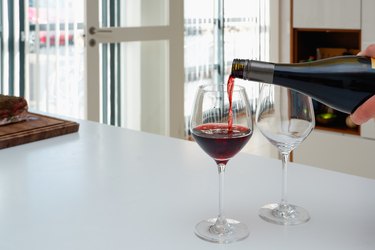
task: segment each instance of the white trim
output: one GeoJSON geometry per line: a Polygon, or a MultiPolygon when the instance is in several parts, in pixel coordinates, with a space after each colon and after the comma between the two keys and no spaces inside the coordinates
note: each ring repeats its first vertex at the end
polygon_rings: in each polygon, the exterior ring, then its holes
{"type": "Polygon", "coordinates": [[[279,23],[278,28],[279,26],[279,34],[280,38],[279,43],[279,61],[283,63],[290,63],[291,58],[290,57],[290,46],[291,18],[290,20],[291,14],[291,1],[293,0],[287,1],[280,1],[279,3],[279,7],[280,9],[278,21],[279,23]]]}
{"type": "Polygon", "coordinates": [[[183,138],[184,136],[184,72],[184,7],[183,9],[184,0],[170,0],[169,13],[171,32],[172,39],[170,39],[170,43],[169,64],[170,62],[169,75],[170,90],[169,97],[170,118],[169,125],[169,135],[174,137],[183,138]]]}
{"type": "MultiPolygon", "coordinates": [[[[93,47],[89,46],[89,40],[93,38],[91,36],[88,32],[88,28],[86,26],[85,37],[85,48],[86,46],[85,55],[85,71],[86,75],[85,79],[87,91],[87,105],[86,116],[88,120],[96,121],[100,121],[100,86],[99,55],[99,47],[97,46],[93,47]]],[[[99,5],[98,0],[94,1],[89,0],[85,0],[85,24],[99,27],[99,5]]]]}
{"type": "Polygon", "coordinates": [[[270,26],[270,34],[269,38],[270,40],[269,45],[270,57],[270,61],[275,62],[279,62],[280,31],[279,33],[280,28],[279,26],[281,22],[280,21],[280,17],[279,10],[280,12],[279,0],[269,0],[270,23],[269,28],[270,26]]]}
{"type": "Polygon", "coordinates": [[[120,27],[100,28],[99,32],[97,32],[94,36],[98,44],[99,43],[110,43],[110,42],[114,43],[136,41],[142,41],[159,40],[174,39],[174,35],[175,31],[171,26],[152,26],[146,27],[120,27]]]}

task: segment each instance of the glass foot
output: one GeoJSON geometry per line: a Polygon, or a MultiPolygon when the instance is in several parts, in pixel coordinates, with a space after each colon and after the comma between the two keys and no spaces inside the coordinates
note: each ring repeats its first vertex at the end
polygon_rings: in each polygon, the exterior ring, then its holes
{"type": "Polygon", "coordinates": [[[231,219],[225,219],[223,223],[217,223],[217,218],[211,218],[213,219],[204,220],[197,224],[195,228],[195,234],[200,238],[207,241],[223,244],[224,243],[229,243],[242,240],[249,236],[249,232],[247,227],[244,223],[231,219]]]}
{"type": "Polygon", "coordinates": [[[269,204],[262,207],[259,211],[259,216],[266,221],[269,222],[282,225],[296,225],[305,223],[310,220],[309,213],[304,208],[289,204],[285,205],[277,204],[269,204]]]}

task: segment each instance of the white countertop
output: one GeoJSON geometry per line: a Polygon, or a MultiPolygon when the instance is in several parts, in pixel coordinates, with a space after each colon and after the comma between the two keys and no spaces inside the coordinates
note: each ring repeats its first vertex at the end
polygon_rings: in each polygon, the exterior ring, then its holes
{"type": "Polygon", "coordinates": [[[172,250],[227,249],[309,249],[313,250],[336,249],[375,249],[375,180],[348,175],[297,164],[290,164],[288,196],[290,202],[305,207],[312,217],[308,223],[296,226],[281,226],[268,223],[259,218],[258,210],[262,205],[280,200],[281,164],[278,160],[263,158],[241,153],[229,162],[225,182],[225,213],[228,217],[237,219],[247,224],[251,235],[243,241],[222,246],[199,239],[193,234],[195,223],[217,215],[218,179],[215,164],[195,143],[191,142],[102,125],[91,122],[80,121],[80,131],[76,133],[0,150],[0,250],[94,250],[155,249],[172,250]]]}

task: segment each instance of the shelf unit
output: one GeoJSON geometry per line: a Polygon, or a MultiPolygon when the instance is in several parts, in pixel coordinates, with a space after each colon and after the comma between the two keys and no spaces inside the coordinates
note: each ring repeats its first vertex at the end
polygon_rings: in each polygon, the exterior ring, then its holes
{"type": "MultiPolygon", "coordinates": [[[[318,46],[331,47],[356,48],[363,49],[375,42],[375,35],[373,27],[375,26],[375,16],[373,12],[375,5],[375,0],[313,0],[292,0],[281,2],[283,19],[281,27],[283,32],[280,33],[283,38],[281,58],[284,62],[297,62],[304,59],[312,53],[317,53],[313,50],[318,46]]],[[[294,150],[293,161],[326,169],[354,174],[371,178],[375,178],[375,170],[374,166],[375,156],[371,151],[375,146],[375,121],[369,121],[353,131],[347,129],[343,130],[335,128],[318,126],[300,146],[294,150]]]]}
{"type": "MultiPolygon", "coordinates": [[[[361,30],[353,29],[328,29],[306,28],[293,28],[291,34],[291,56],[290,56],[292,63],[304,62],[310,60],[321,59],[322,51],[329,51],[329,53],[324,53],[324,58],[346,54],[355,54],[361,49],[361,30]]],[[[355,135],[360,135],[360,127],[350,123],[348,115],[331,108],[314,100],[314,109],[316,117],[316,128],[335,132],[352,134],[355,135]],[[325,117],[330,117],[329,119],[325,119],[325,117]]]]}

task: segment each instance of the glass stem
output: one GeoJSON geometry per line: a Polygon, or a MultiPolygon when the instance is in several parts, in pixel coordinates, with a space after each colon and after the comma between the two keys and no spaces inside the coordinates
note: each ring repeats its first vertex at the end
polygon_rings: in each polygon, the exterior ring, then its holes
{"type": "Polygon", "coordinates": [[[289,156],[289,153],[281,153],[282,167],[282,184],[281,203],[280,201],[281,206],[285,206],[288,205],[287,196],[287,168],[289,156]]]}
{"type": "Polygon", "coordinates": [[[224,189],[224,176],[226,164],[220,163],[218,164],[219,182],[219,209],[217,218],[215,224],[209,229],[211,233],[215,234],[224,235],[228,234],[231,230],[231,227],[227,221],[223,213],[224,207],[224,201],[223,197],[224,189]]]}
{"type": "Polygon", "coordinates": [[[218,165],[219,183],[219,204],[218,217],[217,219],[220,224],[226,223],[225,222],[225,217],[223,213],[224,209],[224,199],[223,195],[224,191],[224,181],[225,169],[226,165],[222,163],[219,163],[218,165]]]}

